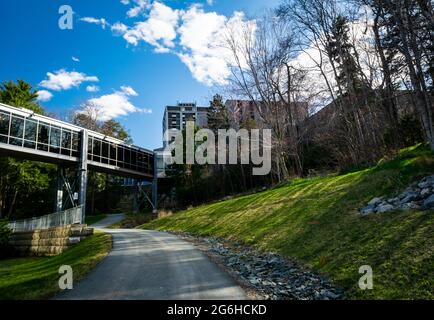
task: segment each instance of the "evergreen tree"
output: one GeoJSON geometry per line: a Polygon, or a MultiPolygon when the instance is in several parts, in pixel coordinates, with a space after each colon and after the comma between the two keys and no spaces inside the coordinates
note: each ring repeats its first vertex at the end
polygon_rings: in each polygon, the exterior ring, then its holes
{"type": "MultiPolygon", "coordinates": [[[[0,160],[0,217],[17,218],[27,214],[31,215],[44,214],[52,208],[52,204],[50,200],[52,196],[51,192],[46,192],[50,185],[54,176],[55,168],[53,165],[2,157],[0,160]],[[17,210],[18,203],[20,208],[17,210]]],[[[17,107],[25,108],[40,114],[44,114],[43,108],[39,106],[36,100],[38,96],[36,92],[31,85],[21,80],[16,83],[11,81],[0,84],[0,102],[17,107]]]]}
{"type": "Polygon", "coordinates": [[[0,85],[0,102],[11,105],[16,107],[25,108],[35,112],[39,114],[44,114],[43,107],[39,106],[36,100],[38,96],[37,91],[33,89],[31,85],[22,80],[18,80],[16,84],[11,80],[0,85]]]}
{"type": "Polygon", "coordinates": [[[359,66],[357,63],[355,58],[356,54],[354,46],[350,41],[348,19],[342,16],[338,16],[333,23],[331,34],[331,39],[329,40],[327,50],[329,51],[330,55],[337,63],[339,72],[337,80],[339,86],[343,91],[343,93],[353,93],[355,94],[361,91],[366,86],[363,80],[363,76],[359,66]]]}
{"type": "Polygon", "coordinates": [[[227,109],[223,102],[223,97],[218,94],[214,95],[212,102],[210,100],[210,105],[208,113],[208,127],[215,132],[219,129],[229,129],[230,125],[228,110],[227,109]]]}

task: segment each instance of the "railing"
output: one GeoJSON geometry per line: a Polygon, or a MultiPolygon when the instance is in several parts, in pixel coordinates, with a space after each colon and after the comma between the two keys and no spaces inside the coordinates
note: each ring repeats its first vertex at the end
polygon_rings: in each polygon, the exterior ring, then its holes
{"type": "Polygon", "coordinates": [[[78,206],[61,212],[33,218],[23,220],[15,221],[9,224],[9,226],[13,232],[23,232],[37,230],[42,230],[51,228],[74,224],[80,224],[82,217],[82,206],[78,206]]]}

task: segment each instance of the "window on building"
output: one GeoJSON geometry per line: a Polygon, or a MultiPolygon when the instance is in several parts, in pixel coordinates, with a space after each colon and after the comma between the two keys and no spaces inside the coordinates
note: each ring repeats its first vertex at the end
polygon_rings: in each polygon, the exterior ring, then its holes
{"type": "Polygon", "coordinates": [[[62,129],[61,148],[61,153],[64,155],[70,156],[71,155],[72,143],[72,133],[70,130],[62,129]]]}
{"type": "Polygon", "coordinates": [[[110,152],[109,156],[110,160],[110,165],[112,165],[116,166],[118,164],[116,163],[117,157],[117,148],[115,144],[110,144],[110,152]]]}
{"type": "Polygon", "coordinates": [[[38,128],[38,147],[37,145],[38,150],[44,151],[48,151],[49,135],[50,126],[46,123],[40,122],[38,128]]]}
{"type": "Polygon", "coordinates": [[[26,119],[25,123],[24,146],[24,147],[34,149],[36,148],[36,144],[37,126],[37,122],[33,120],[26,119]]]}
{"type": "Polygon", "coordinates": [[[101,162],[105,164],[108,164],[109,162],[109,143],[104,141],[102,143],[102,155],[101,162]]]}
{"type": "Polygon", "coordinates": [[[73,134],[72,132],[72,156],[74,157],[78,157],[79,155],[80,138],[78,133],[74,132],[73,134]]]}
{"type": "Polygon", "coordinates": [[[50,147],[49,151],[53,153],[60,153],[61,139],[61,129],[58,127],[51,126],[50,137],[50,147]]]}
{"type": "Polygon", "coordinates": [[[9,134],[9,129],[10,115],[6,113],[0,112],[0,142],[3,143],[7,143],[8,138],[9,134]]]}
{"type": "Polygon", "coordinates": [[[10,128],[10,138],[9,143],[12,145],[21,146],[23,145],[24,125],[24,118],[15,116],[12,116],[10,128]]]}

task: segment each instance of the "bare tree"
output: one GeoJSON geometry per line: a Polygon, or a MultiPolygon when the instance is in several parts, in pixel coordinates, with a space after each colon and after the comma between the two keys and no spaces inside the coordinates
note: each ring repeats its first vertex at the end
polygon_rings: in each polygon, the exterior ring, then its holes
{"type": "Polygon", "coordinates": [[[86,103],[88,104],[83,105],[80,110],[74,112],[73,123],[89,130],[98,131],[102,123],[101,118],[102,113],[100,109],[97,105],[90,103],[86,103]]]}
{"type": "Polygon", "coordinates": [[[297,126],[301,123],[302,115],[308,113],[304,104],[298,104],[295,98],[299,98],[304,76],[303,72],[291,66],[291,61],[296,56],[295,45],[295,38],[292,28],[287,22],[278,19],[269,14],[257,20],[255,24],[232,27],[227,29],[226,45],[232,55],[230,63],[232,73],[231,82],[232,87],[237,93],[253,102],[262,126],[272,129],[273,164],[273,171],[278,181],[286,180],[291,174],[301,174],[303,170],[300,153],[300,131],[297,126]]]}
{"type": "Polygon", "coordinates": [[[399,123],[395,98],[397,88],[407,88],[413,92],[412,97],[424,128],[426,139],[433,149],[433,125],[432,112],[433,104],[430,92],[434,77],[434,51],[433,47],[434,39],[433,9],[432,1],[426,0],[358,0],[357,2],[371,9],[373,17],[372,29],[375,36],[376,52],[380,58],[384,80],[382,88],[383,102],[389,112],[390,120],[399,123]]]}

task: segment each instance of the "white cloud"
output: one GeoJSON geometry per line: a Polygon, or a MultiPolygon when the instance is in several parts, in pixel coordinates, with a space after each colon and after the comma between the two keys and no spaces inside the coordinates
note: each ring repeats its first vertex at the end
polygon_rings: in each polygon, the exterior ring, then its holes
{"type": "Polygon", "coordinates": [[[179,28],[180,40],[180,44],[183,49],[178,55],[187,66],[192,73],[195,79],[210,86],[216,84],[226,84],[228,78],[230,74],[228,63],[232,60],[231,52],[225,47],[226,32],[227,28],[242,30],[255,22],[246,20],[243,12],[235,12],[232,17],[228,18],[215,12],[205,12],[200,6],[192,6],[182,17],[183,25],[179,28]]]}
{"type": "Polygon", "coordinates": [[[90,106],[96,108],[99,119],[97,120],[105,121],[111,119],[117,118],[121,116],[125,116],[132,113],[144,113],[148,114],[152,113],[152,109],[141,109],[133,105],[129,98],[132,96],[136,96],[138,95],[136,91],[130,87],[126,86],[122,86],[120,91],[115,91],[114,93],[101,96],[101,97],[88,100],[85,105],[90,106]]]}
{"type": "Polygon", "coordinates": [[[121,86],[121,90],[125,95],[130,96],[138,96],[138,94],[132,87],[128,86],[121,86]]]}
{"type": "MultiPolygon", "coordinates": [[[[228,26],[234,29],[242,30],[247,26],[255,25],[255,21],[246,19],[243,12],[235,12],[230,18],[215,12],[205,12],[203,6],[196,4],[185,10],[174,9],[158,1],[142,0],[121,0],[122,4],[127,5],[131,4],[135,5],[126,13],[130,17],[135,17],[142,13],[145,18],[131,26],[118,22],[111,26],[111,31],[116,35],[122,35],[126,42],[133,46],[137,46],[142,42],[151,45],[156,53],[171,53],[177,55],[184,64],[188,67],[194,78],[200,82],[210,86],[216,84],[225,84],[230,74],[228,62],[232,59],[231,53],[223,45],[226,36],[225,31],[228,26]]],[[[109,25],[104,19],[94,19],[88,22],[109,25]]],[[[212,5],[214,1],[208,1],[208,4],[212,5]]]]}
{"type": "Polygon", "coordinates": [[[149,18],[145,21],[136,23],[134,27],[128,30],[124,35],[124,39],[130,44],[136,46],[141,40],[155,47],[157,52],[166,52],[175,46],[174,41],[177,35],[176,30],[179,18],[179,10],[175,10],[159,2],[154,2],[149,14],[149,18]]]}
{"type": "Polygon", "coordinates": [[[111,30],[114,33],[118,35],[124,35],[128,30],[128,26],[125,25],[125,24],[118,22],[116,22],[116,23],[112,25],[111,30]]]}
{"type": "MultiPolygon", "coordinates": [[[[128,10],[127,15],[128,17],[132,18],[136,17],[144,12],[150,5],[150,1],[146,0],[134,0],[135,6],[132,8],[128,10]]],[[[128,1],[124,1],[123,4],[130,4],[128,3],[130,2],[126,3],[128,1]]]]}
{"type": "Polygon", "coordinates": [[[209,86],[216,84],[222,85],[227,83],[227,79],[230,74],[226,61],[217,56],[204,55],[200,54],[185,54],[179,53],[178,55],[182,62],[186,64],[193,76],[196,80],[209,86]]]}
{"type": "Polygon", "coordinates": [[[72,56],[72,60],[75,62],[80,62],[80,59],[76,57],[72,56]]]}
{"type": "Polygon", "coordinates": [[[210,6],[212,6],[214,4],[214,0],[207,0],[207,4],[210,6]]]}
{"type": "Polygon", "coordinates": [[[81,83],[86,82],[97,82],[100,80],[95,76],[87,76],[86,74],[73,71],[68,73],[64,68],[53,73],[49,72],[47,74],[48,80],[43,80],[40,84],[41,87],[53,90],[55,91],[68,90],[74,87],[79,87],[81,83]]]}
{"type": "Polygon", "coordinates": [[[46,90],[41,90],[37,92],[38,98],[37,96],[37,101],[43,102],[47,102],[51,100],[53,96],[54,95],[50,92],[46,90]]]}
{"type": "Polygon", "coordinates": [[[193,6],[186,12],[182,16],[183,25],[179,28],[180,40],[180,44],[183,46],[195,51],[199,51],[203,52],[210,50],[210,44],[216,40],[214,37],[223,29],[227,20],[225,16],[217,14],[216,12],[204,12],[202,8],[198,6],[193,6]]]}
{"type": "Polygon", "coordinates": [[[81,21],[92,24],[100,25],[104,30],[108,24],[109,25],[105,18],[100,18],[88,17],[84,17],[79,20],[81,21]]]}
{"type": "Polygon", "coordinates": [[[86,87],[86,91],[89,92],[93,92],[91,93],[98,92],[100,91],[100,88],[98,86],[94,85],[90,85],[86,87]]]}

